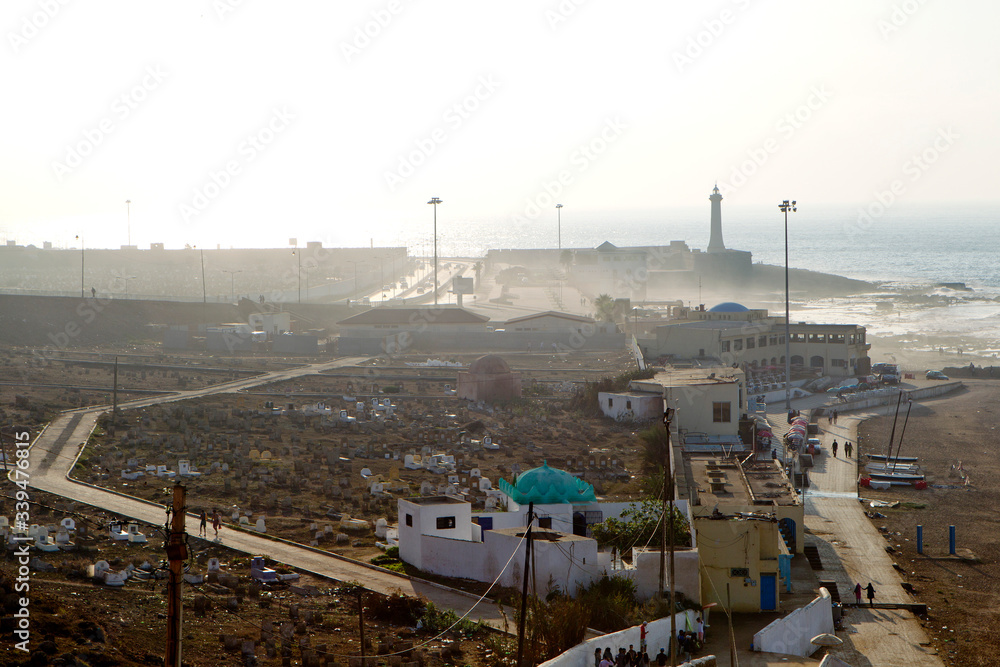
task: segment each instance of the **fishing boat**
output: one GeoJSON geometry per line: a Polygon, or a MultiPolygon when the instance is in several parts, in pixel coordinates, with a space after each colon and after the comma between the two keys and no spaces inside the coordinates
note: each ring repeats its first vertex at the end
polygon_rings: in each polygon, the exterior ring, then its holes
{"type": "Polygon", "coordinates": [[[889,482],[893,485],[911,485],[916,482],[924,481],[926,477],[922,474],[918,474],[899,472],[887,472],[879,473],[870,471],[869,476],[872,480],[889,482]]]}
{"type": "Polygon", "coordinates": [[[871,454],[867,456],[871,462],[880,462],[884,463],[888,462],[909,463],[915,463],[918,461],[918,457],[906,457],[900,456],[892,457],[884,455],[871,454]]]}

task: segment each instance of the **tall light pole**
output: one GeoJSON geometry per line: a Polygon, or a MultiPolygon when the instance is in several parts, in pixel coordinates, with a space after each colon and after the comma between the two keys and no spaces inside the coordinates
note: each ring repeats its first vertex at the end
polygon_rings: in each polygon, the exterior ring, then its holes
{"type": "Polygon", "coordinates": [[[223,269],[220,271],[231,274],[231,298],[234,302],[235,300],[234,278],[236,273],[241,273],[243,270],[235,270],[223,269]]]}
{"type": "Polygon", "coordinates": [[[561,204],[556,204],[557,216],[558,242],[558,249],[561,250],[561,209],[564,206],[560,203],[561,204]]]}
{"type": "Polygon", "coordinates": [[[298,297],[297,299],[298,303],[301,303],[301,257],[297,250],[297,238],[292,238],[294,239],[289,239],[289,243],[294,245],[293,255],[297,257],[297,265],[298,297]]]}
{"type": "Polygon", "coordinates": [[[128,299],[128,281],[137,277],[135,276],[124,276],[123,278],[125,282],[125,299],[128,299]]]}
{"type": "Polygon", "coordinates": [[[127,238],[128,246],[131,247],[130,226],[130,207],[131,201],[126,199],[127,209],[127,238]]]}
{"type": "Polygon", "coordinates": [[[796,212],[796,201],[783,200],[778,209],[784,213],[785,270],[785,303],[786,309],[785,336],[785,346],[786,350],[785,361],[786,409],[786,415],[791,411],[790,396],[790,319],[789,296],[789,265],[788,242],[788,215],[789,211],[796,212]]]}
{"type": "Polygon", "coordinates": [[[434,206],[434,256],[433,260],[434,264],[434,302],[435,306],[438,305],[438,267],[437,244],[436,219],[436,210],[438,204],[442,203],[441,199],[437,197],[433,197],[427,203],[434,206]]]}
{"type": "Polygon", "coordinates": [[[82,236],[78,235],[75,238],[80,240],[81,248],[81,298],[85,298],[85,283],[84,279],[85,261],[85,245],[82,236]]]}

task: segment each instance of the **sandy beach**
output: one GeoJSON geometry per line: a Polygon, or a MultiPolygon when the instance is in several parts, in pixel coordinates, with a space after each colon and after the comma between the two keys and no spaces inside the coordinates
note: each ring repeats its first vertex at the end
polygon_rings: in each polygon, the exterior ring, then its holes
{"type": "MultiPolygon", "coordinates": [[[[917,456],[931,487],[922,491],[907,487],[894,487],[887,491],[860,490],[863,498],[898,502],[899,506],[870,508],[873,523],[886,538],[886,546],[920,601],[928,603],[929,615],[924,627],[946,665],[997,665],[1000,654],[1000,638],[994,629],[1000,621],[997,602],[1000,591],[1000,540],[996,508],[1000,505],[1000,441],[997,436],[1000,394],[1000,382],[980,377],[963,380],[967,388],[938,399],[914,403],[903,437],[902,456],[917,456]],[[957,556],[949,556],[948,530],[950,525],[957,527],[957,556]],[[917,553],[916,533],[918,524],[924,527],[923,555],[917,553]]],[[[893,420],[892,414],[867,420],[861,427],[859,439],[863,453],[885,453],[893,420]]],[[[905,405],[896,424],[895,443],[899,444],[905,413],[905,405]]]]}

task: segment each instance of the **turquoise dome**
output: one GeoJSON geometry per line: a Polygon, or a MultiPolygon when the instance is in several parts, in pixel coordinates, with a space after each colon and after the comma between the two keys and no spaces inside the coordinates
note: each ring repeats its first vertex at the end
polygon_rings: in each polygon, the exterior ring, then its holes
{"type": "Polygon", "coordinates": [[[723,302],[711,308],[708,312],[732,313],[737,312],[747,312],[749,309],[742,305],[734,302],[723,302]]]}
{"type": "Polygon", "coordinates": [[[499,489],[520,505],[532,502],[537,504],[580,503],[596,502],[596,496],[591,485],[565,471],[551,468],[544,461],[542,466],[526,471],[517,477],[516,486],[503,479],[499,481],[499,489]]]}

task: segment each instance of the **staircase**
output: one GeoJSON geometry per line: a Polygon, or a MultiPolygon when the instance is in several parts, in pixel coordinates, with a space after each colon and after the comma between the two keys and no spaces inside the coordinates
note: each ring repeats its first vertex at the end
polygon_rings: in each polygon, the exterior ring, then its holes
{"type": "Polygon", "coordinates": [[[822,570],[823,566],[818,549],[815,545],[805,545],[803,549],[804,554],[808,560],[813,570],[822,570]]]}

